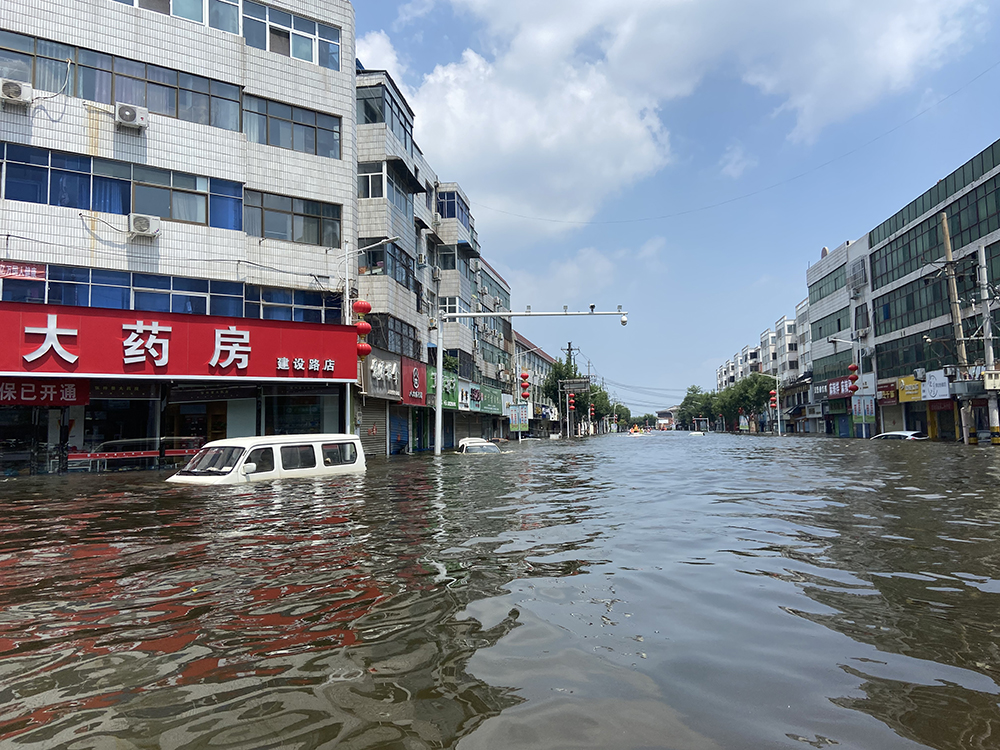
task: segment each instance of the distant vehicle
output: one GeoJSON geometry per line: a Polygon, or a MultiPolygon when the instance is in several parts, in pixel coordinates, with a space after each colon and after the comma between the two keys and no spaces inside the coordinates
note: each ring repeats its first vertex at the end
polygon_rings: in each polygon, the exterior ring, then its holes
{"type": "Polygon", "coordinates": [[[501,453],[500,448],[495,444],[481,438],[464,438],[459,441],[458,452],[467,454],[478,453],[486,453],[497,454],[501,453]]]}
{"type": "Polygon", "coordinates": [[[891,432],[882,433],[871,438],[871,440],[928,440],[928,434],[918,431],[889,431],[891,432]]]}
{"type": "Polygon", "coordinates": [[[215,441],[205,444],[178,473],[168,478],[169,482],[206,485],[235,484],[285,478],[325,477],[348,473],[364,472],[366,467],[365,456],[358,436],[350,434],[299,434],[292,435],[233,438],[215,441]]]}

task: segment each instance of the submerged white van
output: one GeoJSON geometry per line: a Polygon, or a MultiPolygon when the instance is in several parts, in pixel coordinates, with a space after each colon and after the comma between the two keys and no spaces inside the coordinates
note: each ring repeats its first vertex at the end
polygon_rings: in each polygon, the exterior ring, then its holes
{"type": "Polygon", "coordinates": [[[234,484],[283,478],[317,477],[364,472],[366,467],[365,456],[358,436],[351,434],[299,434],[236,438],[213,441],[204,445],[179,472],[165,480],[170,482],[207,485],[234,484]]]}

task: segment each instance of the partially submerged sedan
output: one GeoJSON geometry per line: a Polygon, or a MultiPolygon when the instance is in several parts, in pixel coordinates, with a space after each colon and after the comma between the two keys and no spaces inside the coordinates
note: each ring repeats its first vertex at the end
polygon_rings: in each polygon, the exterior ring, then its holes
{"type": "Polygon", "coordinates": [[[481,438],[464,438],[459,441],[458,453],[471,454],[497,454],[501,453],[500,448],[495,444],[481,438]]]}
{"type": "Polygon", "coordinates": [[[340,474],[364,472],[366,467],[365,456],[358,436],[350,434],[301,434],[291,435],[233,438],[215,441],[205,444],[178,473],[168,478],[169,482],[206,485],[233,484],[283,478],[298,478],[331,476],[340,474]]]}
{"type": "Polygon", "coordinates": [[[882,433],[871,438],[871,440],[928,440],[928,434],[918,431],[906,430],[904,431],[893,431],[882,433]]]}

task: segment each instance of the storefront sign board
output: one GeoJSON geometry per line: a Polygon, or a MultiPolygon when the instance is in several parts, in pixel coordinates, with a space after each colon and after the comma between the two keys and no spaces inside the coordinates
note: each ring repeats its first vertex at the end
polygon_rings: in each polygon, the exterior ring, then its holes
{"type": "Polygon", "coordinates": [[[427,371],[426,364],[405,357],[401,358],[402,384],[402,402],[405,404],[423,406],[427,403],[427,371]]]}
{"type": "Polygon", "coordinates": [[[914,379],[912,375],[897,379],[898,401],[900,403],[917,402],[922,400],[922,383],[914,379]]]}
{"type": "Polygon", "coordinates": [[[89,383],[85,380],[73,380],[53,378],[39,379],[27,379],[0,377],[0,406],[26,405],[48,407],[87,405],[89,401],[89,383]]]}

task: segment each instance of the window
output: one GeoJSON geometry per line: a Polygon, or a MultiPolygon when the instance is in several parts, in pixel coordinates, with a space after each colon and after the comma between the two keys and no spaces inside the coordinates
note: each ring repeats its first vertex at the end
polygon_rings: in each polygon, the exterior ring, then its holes
{"type": "Polygon", "coordinates": [[[385,123],[387,131],[393,134],[409,155],[413,156],[413,118],[407,107],[386,86],[359,86],[357,90],[358,124],[374,124],[385,123]]]}
{"type": "Polygon", "coordinates": [[[248,95],[243,96],[243,131],[249,140],[258,143],[336,159],[341,158],[341,118],[248,95]]]}
{"type": "Polygon", "coordinates": [[[341,247],[341,206],[314,201],[246,190],[244,196],[244,228],[249,235],[336,248],[341,247]]]}
{"type": "Polygon", "coordinates": [[[380,161],[373,163],[359,163],[358,168],[358,198],[380,198],[384,196],[383,185],[383,165],[380,161]]]}
{"type": "Polygon", "coordinates": [[[245,463],[252,463],[256,465],[253,473],[264,473],[273,471],[274,465],[273,450],[269,447],[253,449],[248,456],[245,463]]]}
{"type": "Polygon", "coordinates": [[[414,327],[392,316],[380,313],[366,315],[366,321],[372,325],[372,332],[368,341],[375,347],[420,361],[424,361],[423,348],[414,327]]]}
{"type": "Polygon", "coordinates": [[[316,466],[316,459],[314,449],[312,445],[296,445],[294,446],[282,446],[280,449],[282,468],[286,470],[303,469],[312,468],[316,466]]]}
{"type": "Polygon", "coordinates": [[[814,303],[832,294],[846,285],[846,265],[838,268],[818,281],[810,285],[808,289],[810,303],[814,303]]]}
{"type": "Polygon", "coordinates": [[[242,230],[242,187],[239,183],[149,167],[11,144],[6,147],[4,194],[6,199],[124,215],[133,212],[155,215],[162,218],[201,224],[224,229],[242,230]]]}
{"type": "Polygon", "coordinates": [[[459,193],[452,191],[440,192],[438,196],[438,212],[444,218],[457,218],[467,229],[471,229],[470,214],[469,209],[467,204],[459,193]]]}
{"type": "MultiPolygon", "coordinates": [[[[400,284],[416,294],[418,299],[418,312],[423,290],[422,286],[417,280],[415,274],[415,260],[394,243],[390,243],[364,252],[359,261],[359,275],[388,275],[400,284]]],[[[359,243],[362,247],[373,244],[379,240],[374,238],[360,238],[359,243]]]]}
{"type": "Polygon", "coordinates": [[[325,466],[343,464],[348,464],[355,463],[357,458],[357,452],[354,443],[340,443],[336,444],[322,444],[322,452],[325,466]]]}
{"type": "Polygon", "coordinates": [[[244,37],[248,46],[313,63],[332,70],[340,70],[340,30],[335,28],[256,3],[243,1],[243,17],[244,37]]]}
{"type": "Polygon", "coordinates": [[[412,196],[406,189],[405,185],[396,173],[394,169],[389,168],[386,175],[387,197],[391,204],[401,211],[406,219],[412,220],[413,214],[413,205],[412,196]]]}
{"type": "Polygon", "coordinates": [[[342,294],[313,290],[267,288],[233,282],[54,265],[47,265],[47,280],[1,279],[3,286],[3,300],[10,301],[45,302],[71,306],[193,314],[292,320],[302,322],[337,324],[342,322],[342,294]]]}

